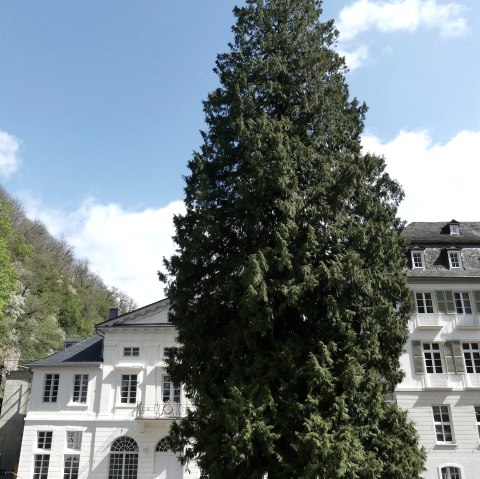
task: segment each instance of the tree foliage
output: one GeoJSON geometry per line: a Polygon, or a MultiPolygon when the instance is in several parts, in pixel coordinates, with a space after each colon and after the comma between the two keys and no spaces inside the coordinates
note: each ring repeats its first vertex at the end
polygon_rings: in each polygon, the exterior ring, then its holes
{"type": "Polygon", "coordinates": [[[402,224],[395,214],[403,195],[401,187],[386,174],[383,158],[362,152],[360,142],[367,107],[349,98],[344,61],[334,50],[337,34],[331,21],[322,22],[320,0],[247,0],[245,7],[235,9],[234,41],[227,52],[218,56],[215,69],[221,83],[204,104],[207,129],[203,134],[203,145],[189,163],[190,174],[186,179],[186,214],[175,218],[177,252],[166,264],[171,313],[182,347],[168,365],[175,382],[182,382],[196,407],[183,422],[173,425],[170,436],[171,446],[184,452],[184,462],[196,457],[210,478],[326,478],[419,478],[425,454],[419,450],[416,434],[405,413],[383,399],[400,380],[399,357],[406,340],[409,296],[404,271],[404,245],[400,236],[402,224]]]}
{"type": "Polygon", "coordinates": [[[93,333],[95,323],[104,321],[107,317],[109,307],[121,307],[125,313],[135,308],[133,300],[116,288],[108,288],[98,276],[91,272],[86,261],[75,258],[71,247],[65,241],[53,238],[39,221],[31,221],[25,216],[19,203],[11,199],[7,193],[0,187],[0,370],[5,360],[20,357],[21,361],[33,360],[50,354],[63,347],[65,337],[84,337],[93,333]]]}

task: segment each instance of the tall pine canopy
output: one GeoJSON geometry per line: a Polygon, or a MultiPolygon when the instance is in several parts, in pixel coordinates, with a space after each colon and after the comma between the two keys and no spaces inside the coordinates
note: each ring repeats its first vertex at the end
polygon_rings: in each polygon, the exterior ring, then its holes
{"type": "Polygon", "coordinates": [[[402,224],[395,214],[403,194],[400,186],[386,174],[383,158],[362,152],[360,141],[367,107],[349,98],[344,61],[334,50],[337,34],[332,21],[321,22],[321,0],[247,0],[245,6],[235,9],[234,41],[228,52],[218,56],[216,67],[221,86],[210,94],[204,106],[207,127],[201,148],[189,163],[191,173],[186,179],[186,214],[175,218],[177,253],[166,263],[171,313],[182,347],[169,365],[174,382],[182,383],[196,406],[186,419],[173,426],[170,437],[172,446],[183,451],[184,462],[195,457],[210,479],[365,478],[417,478],[423,469],[424,453],[419,449],[414,427],[395,404],[387,403],[384,398],[400,380],[399,357],[407,337],[409,297],[404,271],[404,247],[400,234],[402,224]]]}

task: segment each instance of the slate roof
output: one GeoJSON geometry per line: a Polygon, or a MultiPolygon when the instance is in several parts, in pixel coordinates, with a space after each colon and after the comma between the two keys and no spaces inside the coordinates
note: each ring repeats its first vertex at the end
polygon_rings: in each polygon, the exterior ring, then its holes
{"type": "Polygon", "coordinates": [[[463,278],[480,277],[480,222],[457,222],[454,220],[442,222],[414,222],[407,225],[403,232],[411,247],[424,251],[425,268],[412,269],[410,250],[408,252],[408,268],[407,273],[408,277],[463,278]],[[459,249],[462,261],[461,268],[449,269],[448,251],[450,247],[459,249]],[[459,224],[460,234],[451,236],[449,224],[459,224]]]}
{"type": "Polygon", "coordinates": [[[460,235],[451,235],[448,225],[455,221],[446,221],[444,222],[413,222],[407,225],[403,232],[404,236],[408,239],[410,243],[425,243],[456,244],[469,244],[476,243],[480,245],[480,222],[458,222],[460,230],[460,235]]]}
{"type": "Polygon", "coordinates": [[[93,335],[49,356],[27,364],[28,367],[49,366],[97,366],[103,362],[103,337],[97,333],[93,335]]]}

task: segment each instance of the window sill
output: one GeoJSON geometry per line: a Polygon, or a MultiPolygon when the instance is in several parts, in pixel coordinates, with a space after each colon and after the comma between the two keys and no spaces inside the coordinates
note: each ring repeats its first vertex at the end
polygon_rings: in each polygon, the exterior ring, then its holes
{"type": "Polygon", "coordinates": [[[87,409],[88,407],[88,402],[84,403],[70,402],[65,405],[69,408],[82,409],[87,409]]]}
{"type": "Polygon", "coordinates": [[[454,442],[450,443],[442,442],[438,442],[434,444],[434,449],[456,449],[458,446],[458,444],[454,442]]]}
{"type": "Polygon", "coordinates": [[[144,365],[141,363],[136,363],[132,362],[132,363],[123,362],[115,365],[115,369],[133,370],[132,369],[140,370],[144,369],[144,365]]]}

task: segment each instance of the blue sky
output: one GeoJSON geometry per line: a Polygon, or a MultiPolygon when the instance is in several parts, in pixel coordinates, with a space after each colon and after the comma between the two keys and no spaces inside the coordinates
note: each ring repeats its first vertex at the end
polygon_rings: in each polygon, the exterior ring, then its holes
{"type": "MultiPolygon", "coordinates": [[[[225,51],[231,36],[232,7],[241,0],[137,0],[76,1],[72,0],[0,1],[0,181],[9,193],[23,201],[28,216],[42,219],[54,235],[64,236],[109,284],[122,288],[142,305],[160,298],[164,294],[156,276],[163,256],[173,253],[171,214],[182,211],[183,177],[193,150],[200,146],[199,130],[203,127],[202,101],[218,82],[212,70],[217,53],[225,51]]],[[[338,49],[345,55],[351,71],[347,78],[352,94],[369,105],[363,142],[365,149],[385,155],[389,172],[402,183],[407,194],[399,215],[406,220],[480,220],[477,204],[480,140],[480,5],[478,0],[325,0],[324,19],[334,18],[341,33],[338,49]]]]}

